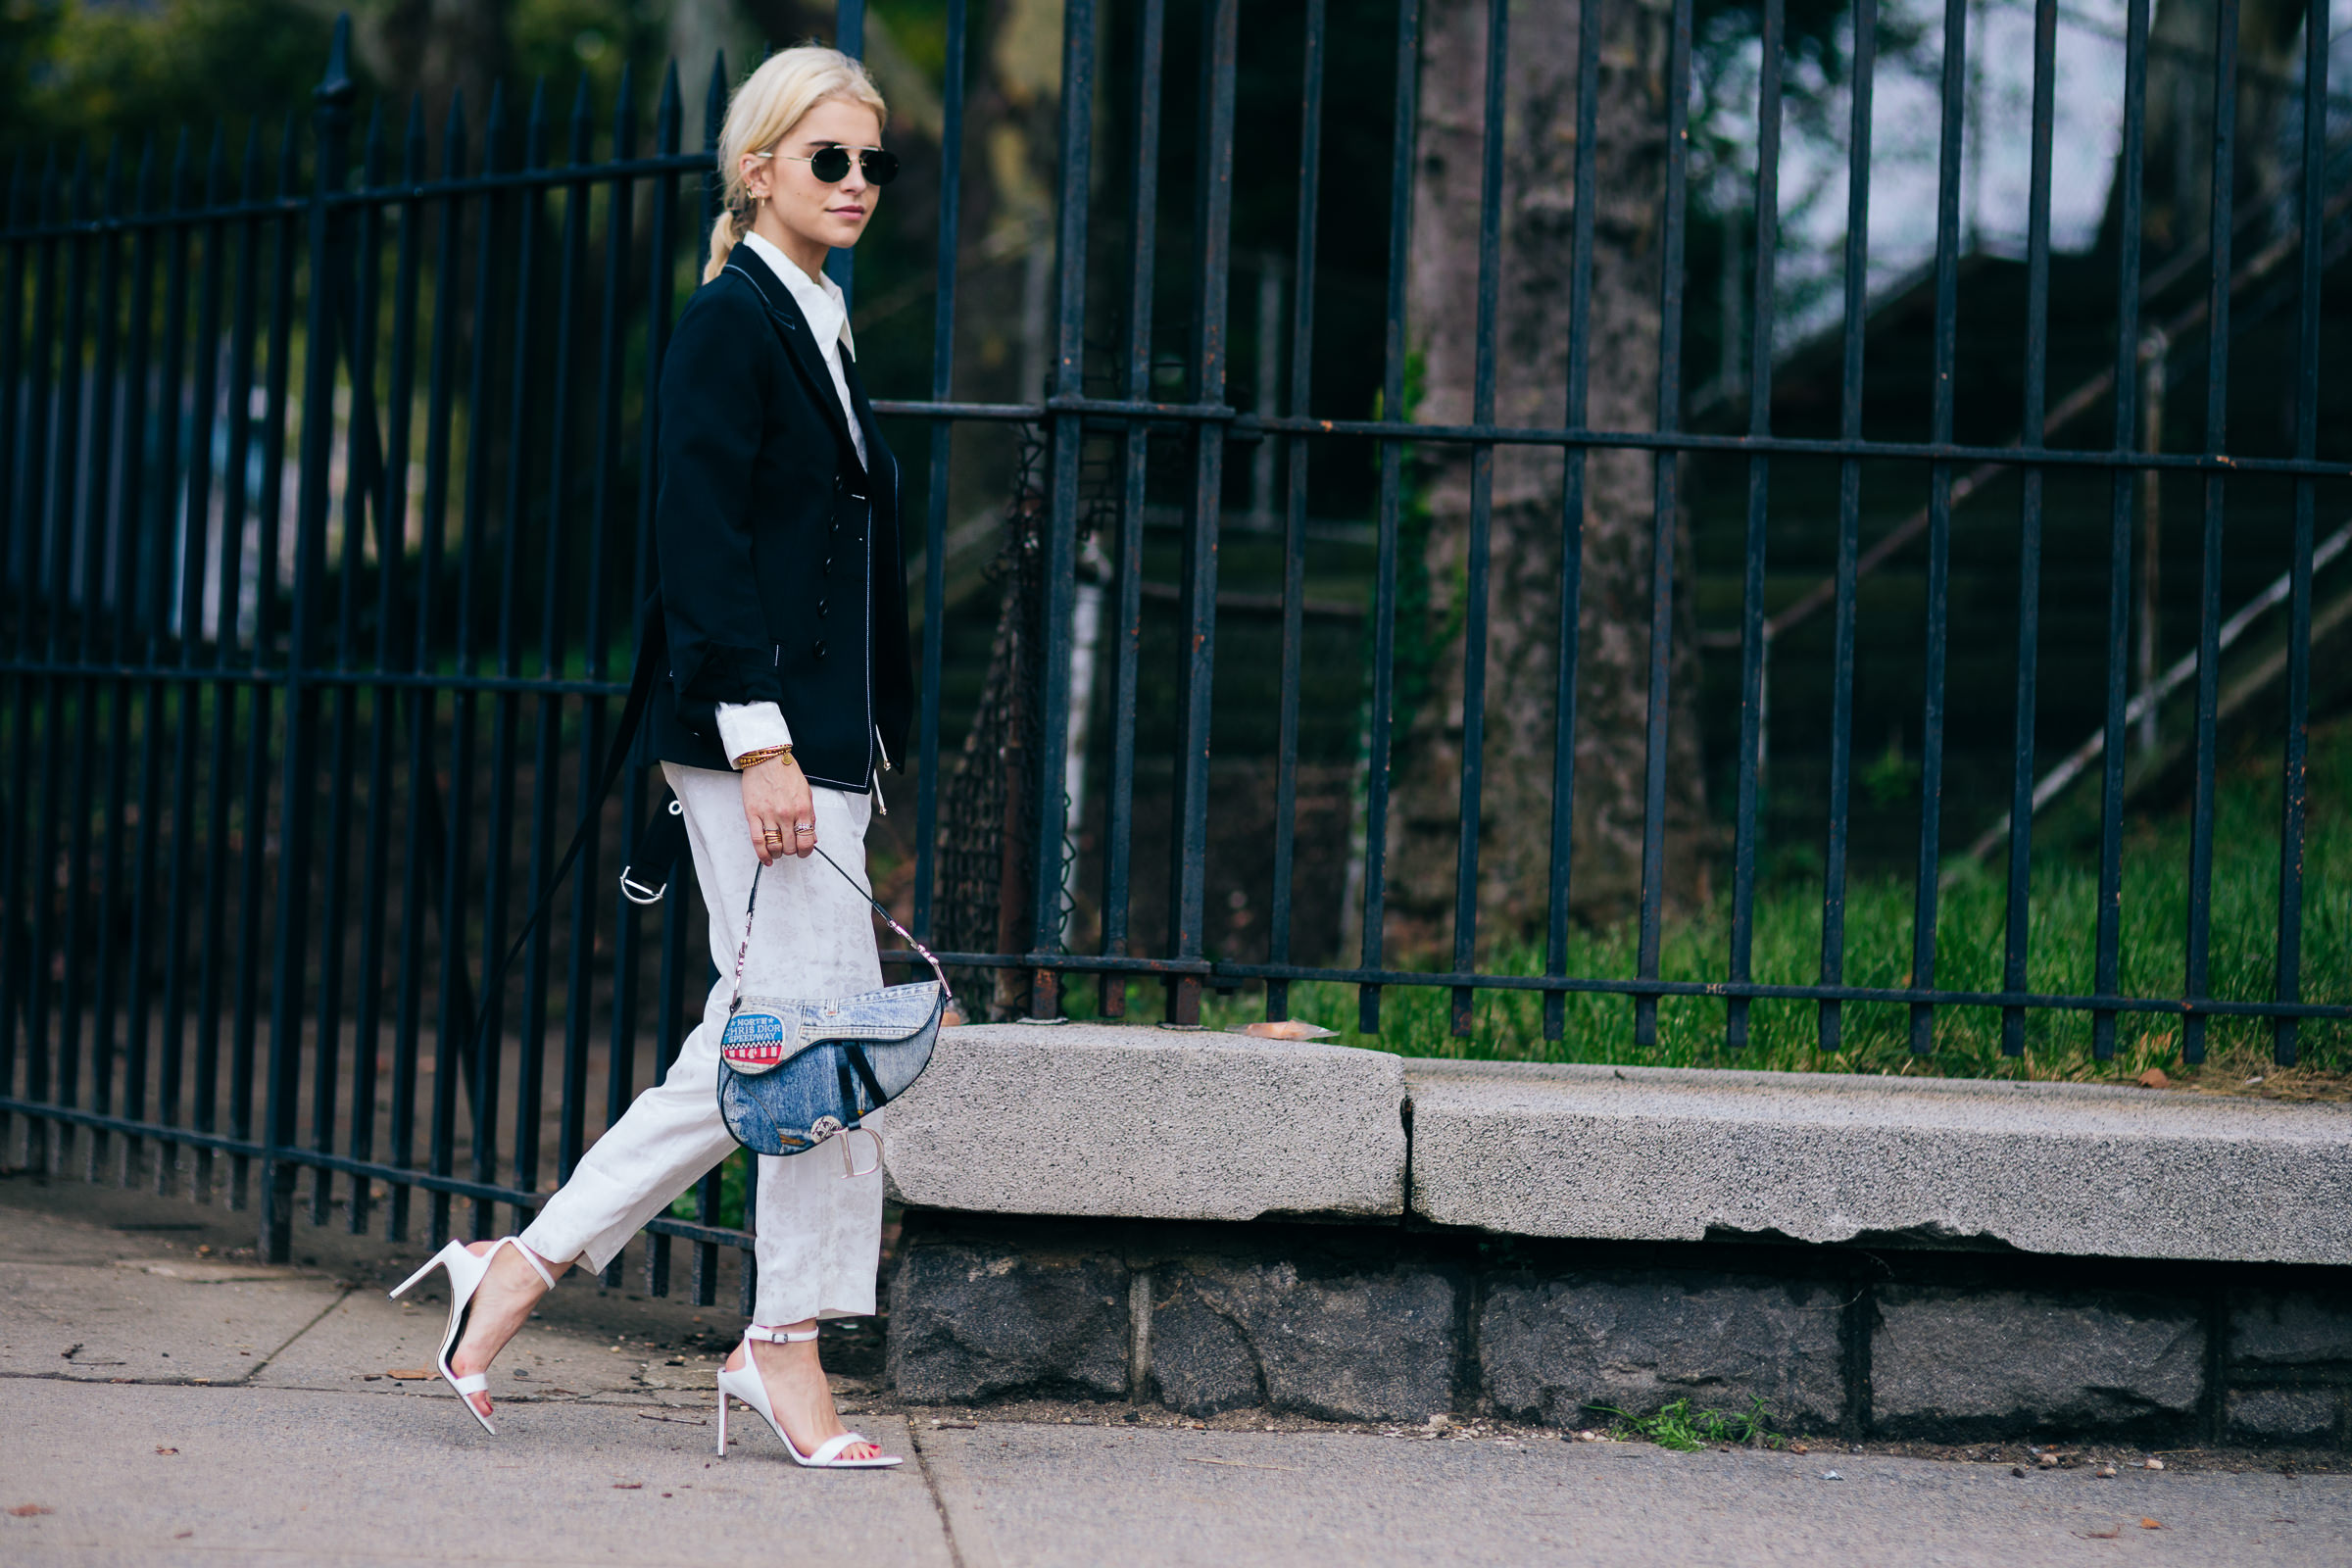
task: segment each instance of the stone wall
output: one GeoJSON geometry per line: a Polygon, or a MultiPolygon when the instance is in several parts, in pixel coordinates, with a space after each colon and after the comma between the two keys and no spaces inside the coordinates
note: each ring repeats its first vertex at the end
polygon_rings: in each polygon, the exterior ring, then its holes
{"type": "Polygon", "coordinates": [[[1696,1407],[1742,1412],[1759,1400],[1780,1431],[1939,1441],[2044,1438],[2352,1446],[2352,1268],[2047,1257],[2011,1250],[1725,1242],[1668,1243],[1541,1241],[1407,1224],[1212,1223],[988,1216],[910,1208],[891,1284],[889,1374],[902,1397],[918,1402],[979,1401],[1043,1395],[1135,1401],[1199,1416],[1245,1407],[1342,1420],[1418,1423],[1433,1413],[1481,1411],[1561,1427],[1605,1422],[1608,1408],[1642,1415],[1685,1397],[1696,1407]]]}

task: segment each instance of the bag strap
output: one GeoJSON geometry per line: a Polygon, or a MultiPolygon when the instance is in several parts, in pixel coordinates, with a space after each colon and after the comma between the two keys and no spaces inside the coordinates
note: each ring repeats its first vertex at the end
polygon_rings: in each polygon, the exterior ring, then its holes
{"type": "MultiPolygon", "coordinates": [[[[955,1000],[952,987],[936,957],[895,919],[886,907],[819,847],[812,847],[814,852],[862,897],[877,915],[918,955],[929,964],[938,980],[945,998],[955,1000]]],[[[760,873],[765,869],[764,865],[756,870],[747,905],[746,922],[735,964],[728,1014],[731,1018],[740,1005],[744,973],[756,906],[760,873]]]]}

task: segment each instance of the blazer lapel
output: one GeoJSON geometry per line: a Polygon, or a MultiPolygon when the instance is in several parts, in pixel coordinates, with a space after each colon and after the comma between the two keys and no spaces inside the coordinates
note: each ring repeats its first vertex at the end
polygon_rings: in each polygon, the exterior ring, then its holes
{"type": "Polygon", "coordinates": [[[883,457],[886,451],[865,390],[853,356],[845,356],[842,363],[846,381],[864,440],[865,451],[868,455],[867,469],[876,484],[888,483],[885,473],[888,466],[883,457]]]}
{"type": "Polygon", "coordinates": [[[737,245],[726,266],[745,274],[761,295],[788,354],[853,465],[857,462],[850,430],[837,394],[806,318],[788,287],[776,276],[749,245],[737,245]]]}

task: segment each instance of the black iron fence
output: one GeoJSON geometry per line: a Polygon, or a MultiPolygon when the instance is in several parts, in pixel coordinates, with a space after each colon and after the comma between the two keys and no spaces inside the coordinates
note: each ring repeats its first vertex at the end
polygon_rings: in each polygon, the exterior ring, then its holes
{"type": "MultiPolygon", "coordinates": [[[[930,396],[876,409],[928,436],[920,558],[922,723],[906,896],[918,936],[933,930],[942,780],[950,467],[959,426],[1032,426],[1043,437],[1033,719],[1019,904],[996,949],[953,961],[1021,975],[1029,1012],[1062,1012],[1074,975],[1100,981],[1099,1010],[1123,1015],[1131,980],[1163,986],[1171,1022],[1195,1023],[1204,988],[1260,985],[1272,1018],[1301,981],[1359,987],[1361,1024],[1377,1030],[1383,988],[1631,997],[1644,1041],[1661,999],[1721,998],[1736,1049],[1752,1002],[1907,1006],[1915,1050],[1942,1007],[1998,1008],[2007,1050],[2034,1008],[2088,1014],[2096,1052],[2121,1014],[2170,1015],[2197,1060],[2207,1019],[2267,1019],[2289,1061],[2299,1020],[2352,1018],[2352,1006],[2307,1002],[2300,960],[2316,509],[2352,467],[2320,458],[2321,279],[2341,249],[2341,198],[2328,185],[2326,8],[2313,7],[2301,81],[2301,163],[2277,207],[2266,274],[2292,275],[2291,452],[2249,458],[2227,439],[2230,318],[2243,265],[2231,127],[2238,8],[2222,0],[2212,90],[2204,438],[2194,451],[2139,451],[2147,0],[2130,0],[2111,368],[2079,409],[2048,402],[2055,0],[2038,0],[2015,444],[1956,440],[1954,372],[1968,4],[1946,5],[1926,440],[1864,440],[1874,0],[1852,9],[1842,344],[1834,437],[1775,434],[1783,0],[1760,14],[1751,262],[1742,278],[1749,365],[1744,431],[1689,429],[1683,416],[1691,0],[1678,0],[1666,33],[1655,416],[1646,428],[1588,428],[1604,6],[1576,6],[1572,214],[1556,274],[1570,331],[1562,419],[1549,427],[1496,423],[1508,7],[1488,8],[1472,417],[1415,422],[1406,338],[1418,94],[1425,42],[1418,0],[1396,8],[1383,373],[1377,415],[1326,417],[1312,397],[1329,34],[1326,0],[1304,0],[1287,397],[1245,412],[1228,396],[1239,0],[1201,0],[1193,210],[1184,231],[1193,295],[1175,398],[1154,353],[1165,0],[1139,0],[1117,24],[1132,57],[1100,61],[1096,0],[1067,0],[1062,59],[1050,388],[1041,402],[956,402],[958,203],[968,18],[950,0],[930,396]],[[1479,966],[1487,629],[1495,454],[1534,447],[1562,463],[1544,964],[1531,975],[1479,966]],[[2202,482],[2191,863],[2182,986],[2152,997],[2118,987],[2135,494],[2149,472],[2202,482]],[[2007,940],[1998,989],[1937,985],[1949,559],[1955,502],[1996,469],[2020,473],[2007,940]],[[2028,987],[2044,481],[2079,475],[2109,487],[2096,981],[2086,993],[2028,987]],[[1630,976],[1571,971],[1578,686],[1588,456],[1609,450],[1651,459],[1636,963],[1630,976]],[[1746,469],[1729,942],[1720,979],[1662,978],[1679,492],[1691,455],[1746,469]],[[2283,807],[2275,984],[2267,1001],[2209,995],[2225,515],[2233,483],[2291,493],[2292,555],[2275,597],[2285,605],[2283,807]],[[1864,465],[1907,467],[1928,563],[1912,973],[1900,986],[1845,980],[1864,465]],[[1471,454],[1450,964],[1391,960],[1388,875],[1409,450],[1471,454]],[[1292,961],[1312,448],[1357,441],[1376,453],[1352,964],[1292,961]],[[1834,622],[1819,976],[1788,984],[1753,977],[1767,649],[1781,623],[1818,608],[1834,622]],[[1279,625],[1264,958],[1210,953],[1211,702],[1221,623],[1270,615],[1279,625]],[[1149,514],[1179,528],[1166,915],[1156,952],[1131,939],[1149,514]],[[1816,598],[1768,618],[1765,528],[1775,464],[1815,462],[1838,473],[1833,570],[1816,598]],[[1074,952],[1073,623],[1105,625],[1098,932],[1074,952]],[[1229,456],[1276,442],[1288,480],[1265,519],[1283,543],[1279,592],[1219,591],[1229,456]],[[2060,414],[2105,408],[2113,439],[2093,447],[2043,441],[2060,414]],[[1107,578],[1083,608],[1083,512],[1107,578]],[[1105,260],[1095,208],[1122,205],[1123,243],[1105,260]]],[[[628,85],[600,120],[584,94],[563,115],[493,99],[478,140],[462,107],[357,127],[339,38],[307,132],[18,166],[0,228],[0,470],[8,617],[0,634],[0,1106],[35,1162],[151,1171],[157,1183],[258,1197],[264,1250],[282,1258],[304,1170],[315,1219],[487,1235],[499,1204],[529,1207],[676,1052],[705,965],[695,911],[673,899],[651,919],[617,897],[643,784],[609,805],[560,918],[538,929],[508,983],[476,996],[582,810],[623,691],[635,608],[650,584],[652,390],[710,213],[709,168],[727,82],[714,69],[691,138],[674,71],[647,125],[628,85]]],[[[706,1300],[719,1246],[746,1244],[702,1188],[698,1218],[658,1220],[651,1268],[665,1291],[671,1238],[695,1245],[706,1300]]],[[[843,0],[841,36],[860,37],[862,6],[843,0]]]]}

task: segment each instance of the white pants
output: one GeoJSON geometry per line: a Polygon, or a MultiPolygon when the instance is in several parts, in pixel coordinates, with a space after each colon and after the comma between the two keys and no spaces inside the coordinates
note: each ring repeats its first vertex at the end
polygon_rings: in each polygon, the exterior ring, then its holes
{"type": "MultiPolygon", "coordinates": [[[[751,848],[737,774],[663,763],[666,776],[679,801],[710,923],[710,947],[720,979],[662,1082],[638,1096],[622,1118],[604,1133],[519,1239],[544,1258],[604,1269],[637,1231],[737,1147],[721,1121],[716,1099],[718,1054],[754,874],[760,872],[760,899],[742,984],[746,996],[815,998],[867,992],[883,985],[869,910],[860,893],[820,858],[786,858],[762,872],[751,848]]],[[[780,1326],[816,1317],[869,1316],[874,1310],[883,1199],[881,1174],[846,1177],[838,1149],[830,1143],[795,1156],[760,1156],[755,1221],[758,1284],[755,1322],[780,1326]]],[[[864,878],[863,839],[872,798],[820,787],[812,790],[818,843],[847,872],[864,878]]],[[[881,1131],[879,1112],[863,1124],[881,1131]]]]}

